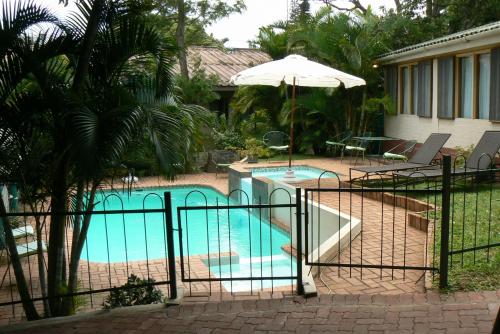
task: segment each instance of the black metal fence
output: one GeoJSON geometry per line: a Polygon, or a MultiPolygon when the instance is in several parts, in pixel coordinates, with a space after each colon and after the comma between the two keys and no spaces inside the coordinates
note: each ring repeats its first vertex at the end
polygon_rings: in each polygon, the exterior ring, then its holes
{"type": "MultiPolygon", "coordinates": [[[[62,293],[50,298],[71,298],[74,309],[91,309],[102,306],[106,297],[113,291],[155,286],[159,287],[168,298],[176,298],[175,279],[175,255],[173,251],[173,233],[170,204],[165,206],[164,203],[170,203],[170,193],[165,193],[164,198],[155,193],[143,193],[142,208],[125,210],[123,201],[127,199],[113,192],[108,194],[103,193],[97,209],[92,212],[92,220],[83,249],[78,270],[78,289],[71,293],[62,293]],[[124,286],[131,274],[144,279],[139,286],[124,286]],[[150,235],[156,235],[154,248],[152,247],[150,235]],[[147,208],[152,204],[157,208],[147,208]],[[141,261],[137,261],[137,256],[141,257],[141,261]]],[[[72,211],[57,213],[43,210],[32,211],[25,207],[18,212],[7,213],[16,237],[17,248],[31,298],[37,308],[42,310],[43,301],[49,299],[44,291],[47,278],[48,246],[51,217],[58,215],[66,216],[64,251],[64,265],[67,278],[71,261],[72,239],[76,215],[86,215],[86,211],[72,211]]],[[[5,314],[10,310],[11,317],[23,316],[23,313],[7,246],[0,250],[1,265],[0,298],[0,309],[5,314]]]]}
{"type": "MultiPolygon", "coordinates": [[[[205,194],[196,190],[191,192],[186,196],[184,206],[177,206],[177,216],[181,281],[186,284],[189,295],[195,294],[199,287],[192,285],[203,283],[202,287],[211,295],[213,289],[223,292],[253,292],[265,290],[273,292],[277,289],[293,292],[301,286],[302,270],[300,253],[294,258],[291,253],[292,248],[301,247],[300,240],[292,236],[301,234],[301,202],[293,200],[292,195],[286,189],[276,189],[265,200],[260,198],[253,204],[247,193],[238,189],[230,193],[224,203],[217,198],[210,203],[205,194]],[[277,209],[289,210],[285,226],[276,225],[272,211],[277,209]],[[201,205],[187,205],[190,196],[201,196],[201,205]],[[285,200],[279,202],[273,201],[273,195],[278,191],[285,193],[285,200]],[[243,204],[235,203],[231,198],[238,191],[243,204]],[[292,217],[296,217],[294,225],[292,217]],[[295,245],[295,240],[300,243],[295,245]]],[[[301,190],[297,188],[295,196],[300,199],[301,190]]]]}
{"type": "MultiPolygon", "coordinates": [[[[99,308],[110,291],[120,290],[131,274],[149,279],[142,286],[159,286],[168,298],[177,298],[177,287],[182,287],[189,295],[267,291],[285,291],[303,293],[303,277],[310,274],[321,288],[336,292],[341,278],[357,278],[360,283],[378,280],[400,281],[409,286],[424,282],[428,273],[439,273],[440,287],[447,287],[449,268],[468,266],[498,260],[500,241],[500,191],[497,180],[498,169],[474,170],[465,173],[458,159],[452,168],[449,157],[444,157],[441,176],[429,178],[424,171],[416,171],[401,179],[395,176],[378,175],[360,178],[356,183],[343,181],[334,173],[326,172],[318,179],[315,186],[297,187],[294,194],[285,189],[275,189],[264,198],[252,196],[241,190],[235,190],[226,197],[218,196],[211,198],[199,190],[189,192],[180,199],[173,199],[170,193],[141,192],[142,203],[133,209],[123,209],[133,192],[127,191],[127,197],[103,193],[99,207],[95,209],[78,270],[78,291],[55,297],[72,297],[76,308],[99,308]],[[239,202],[232,201],[234,197],[244,199],[239,202]]],[[[45,297],[40,279],[47,271],[47,245],[51,217],[60,214],[67,216],[65,243],[66,269],[70,261],[74,216],[86,213],[76,211],[56,213],[41,209],[36,212],[23,208],[20,212],[8,213],[8,217],[18,229],[18,251],[28,253],[21,259],[32,299],[40,309],[45,297]]],[[[10,317],[22,314],[21,302],[7,252],[5,247],[1,252],[0,310],[10,309],[10,317]]]]}
{"type": "Polygon", "coordinates": [[[399,174],[372,174],[357,178],[355,182],[343,182],[332,172],[325,172],[318,180],[316,186],[305,188],[304,251],[305,262],[330,291],[335,291],[335,284],[342,281],[331,277],[341,277],[365,279],[401,279],[416,283],[425,279],[427,273],[431,273],[434,281],[435,274],[439,272],[439,287],[448,287],[448,269],[458,266],[465,267],[498,260],[500,240],[500,193],[497,177],[499,170],[495,168],[493,160],[487,156],[480,157],[490,161],[481,168],[467,168],[470,163],[463,157],[457,157],[452,167],[450,156],[444,156],[442,166],[399,174]],[[323,204],[337,211],[326,218],[320,214],[323,204]],[[327,241],[324,234],[335,237],[327,241]]]}
{"type": "Polygon", "coordinates": [[[316,187],[305,188],[305,247],[304,252],[305,264],[311,267],[317,277],[331,293],[336,291],[335,282],[343,283],[338,278],[356,278],[361,281],[366,280],[384,279],[408,281],[410,285],[422,280],[426,271],[434,272],[438,269],[432,260],[435,256],[432,245],[435,230],[437,213],[436,199],[442,187],[436,187],[431,180],[426,180],[424,188],[415,188],[413,182],[403,182],[397,183],[391,178],[381,175],[372,176],[371,180],[366,177],[359,178],[357,184],[342,182],[338,177],[328,180],[319,179],[316,187]],[[329,219],[320,213],[321,207],[325,205],[333,209],[329,219]],[[328,240],[322,235],[326,233],[331,236],[328,240]],[[421,197],[420,201],[412,198],[416,195],[421,197]]]}
{"type": "Polygon", "coordinates": [[[449,195],[443,202],[443,209],[450,210],[445,214],[449,215],[449,219],[443,219],[441,234],[442,243],[447,249],[442,246],[439,251],[448,253],[447,264],[449,269],[466,268],[472,269],[479,265],[490,264],[494,261],[497,265],[500,261],[500,189],[498,179],[500,171],[496,166],[493,158],[483,154],[477,161],[478,166],[471,165],[463,155],[456,158],[453,165],[449,169],[450,176],[449,195]],[[481,168],[480,163],[489,167],[481,168]]]}
{"type": "MultiPolygon", "coordinates": [[[[292,249],[301,245],[292,245],[292,232],[301,230],[301,213],[300,202],[293,201],[293,195],[283,189],[278,189],[265,199],[259,199],[257,204],[252,205],[246,192],[238,190],[247,199],[245,204],[235,203],[230,193],[227,197],[217,196],[208,200],[206,194],[200,191],[189,192],[184,198],[174,200],[170,191],[163,194],[140,192],[141,202],[140,208],[126,209],[133,193],[128,190],[124,197],[115,192],[102,192],[94,211],[78,268],[78,291],[57,295],[50,298],[71,298],[75,309],[101,308],[106,297],[113,291],[150,286],[158,286],[168,298],[177,299],[177,287],[182,286],[189,295],[220,293],[253,293],[264,290],[272,292],[278,290],[293,293],[302,286],[301,255],[292,256],[292,249]],[[273,210],[288,210],[288,226],[278,226],[272,221],[273,210]],[[147,280],[139,285],[124,287],[130,274],[147,280]],[[273,198],[279,190],[286,195],[279,204],[273,198]],[[203,199],[194,201],[189,201],[195,195],[203,199]],[[296,224],[291,226],[292,216],[296,217],[296,224]]],[[[51,217],[58,214],[67,216],[65,232],[65,271],[71,261],[72,237],[76,215],[84,215],[87,211],[71,211],[60,213],[27,210],[7,214],[17,233],[24,231],[16,240],[32,301],[41,311],[44,300],[50,299],[43,292],[42,276],[47,277],[47,252],[51,217]]],[[[0,265],[2,277],[0,284],[0,309],[10,309],[10,317],[22,316],[23,312],[7,247],[0,251],[5,262],[0,265]]],[[[300,197],[300,188],[294,195],[300,197]]]]}

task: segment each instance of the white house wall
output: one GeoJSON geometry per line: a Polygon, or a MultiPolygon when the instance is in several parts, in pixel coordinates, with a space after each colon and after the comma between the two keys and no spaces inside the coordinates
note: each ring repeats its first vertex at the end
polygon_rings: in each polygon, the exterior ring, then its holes
{"type": "Polygon", "coordinates": [[[489,130],[500,130],[500,124],[496,123],[492,123],[486,120],[481,120],[459,119],[452,120],[424,119],[417,116],[402,115],[398,116],[386,116],[385,121],[385,135],[387,136],[409,140],[414,139],[421,143],[433,132],[448,133],[453,134],[444,146],[449,148],[466,147],[477,144],[484,131],[489,130]]]}
{"type": "Polygon", "coordinates": [[[476,144],[484,132],[488,130],[500,130],[500,123],[493,123],[488,120],[474,119],[457,118],[453,120],[441,119],[437,118],[437,82],[438,72],[437,59],[433,59],[433,79],[432,118],[426,118],[413,115],[408,115],[400,114],[396,116],[392,116],[386,115],[384,127],[386,136],[409,140],[414,139],[421,143],[432,133],[438,132],[441,133],[450,133],[452,135],[445,145],[445,147],[454,148],[458,146],[465,147],[476,144]]]}

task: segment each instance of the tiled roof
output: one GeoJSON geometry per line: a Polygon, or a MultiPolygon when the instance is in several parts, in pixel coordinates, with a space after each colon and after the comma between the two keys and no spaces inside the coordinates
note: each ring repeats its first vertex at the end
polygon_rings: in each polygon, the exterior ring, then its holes
{"type": "Polygon", "coordinates": [[[478,35],[492,31],[496,30],[500,30],[500,20],[495,22],[491,23],[470,29],[462,31],[431,40],[421,43],[413,45],[383,54],[377,58],[380,60],[384,60],[384,58],[401,56],[408,52],[418,50],[416,49],[431,48],[437,48],[441,45],[454,40],[461,39],[469,37],[478,35]]]}
{"type": "MultiPolygon", "coordinates": [[[[195,67],[199,63],[201,68],[209,75],[216,74],[219,79],[218,86],[232,86],[229,81],[234,74],[246,69],[272,60],[270,56],[264,52],[256,49],[251,49],[243,48],[223,50],[215,47],[201,47],[196,46],[188,48],[187,56],[188,60],[188,69],[191,74],[195,67]]],[[[179,71],[178,65],[174,70],[179,71]]]]}

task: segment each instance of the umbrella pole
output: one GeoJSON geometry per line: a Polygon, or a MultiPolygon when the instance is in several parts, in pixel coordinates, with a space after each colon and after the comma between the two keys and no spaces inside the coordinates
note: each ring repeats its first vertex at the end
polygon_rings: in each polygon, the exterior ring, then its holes
{"type": "Polygon", "coordinates": [[[290,129],[290,137],[289,158],[289,169],[291,169],[292,153],[294,141],[294,116],[295,110],[296,98],[295,94],[296,84],[295,86],[296,80],[294,76],[293,80],[292,93],[291,118],[290,129]]]}

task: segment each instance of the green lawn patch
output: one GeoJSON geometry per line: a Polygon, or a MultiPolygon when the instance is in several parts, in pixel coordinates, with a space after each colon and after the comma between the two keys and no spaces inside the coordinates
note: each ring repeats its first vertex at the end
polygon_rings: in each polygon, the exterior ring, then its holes
{"type": "MultiPolygon", "coordinates": [[[[452,192],[450,198],[450,251],[469,249],[490,244],[500,243],[500,184],[486,181],[477,184],[470,179],[457,181],[452,186],[452,192]]],[[[500,247],[494,247],[450,255],[449,260],[449,282],[450,290],[488,290],[500,288],[500,247]]],[[[441,212],[441,193],[435,195],[408,193],[407,197],[412,197],[428,203],[437,205],[438,210],[429,212],[429,218],[433,219],[436,214],[436,224],[435,241],[432,247],[436,250],[434,267],[439,267],[441,212]]],[[[395,185],[399,189],[441,189],[441,180],[408,184],[403,181],[395,185]]],[[[389,192],[394,186],[393,180],[382,180],[365,181],[363,185],[375,188],[385,187],[389,192]]]]}

